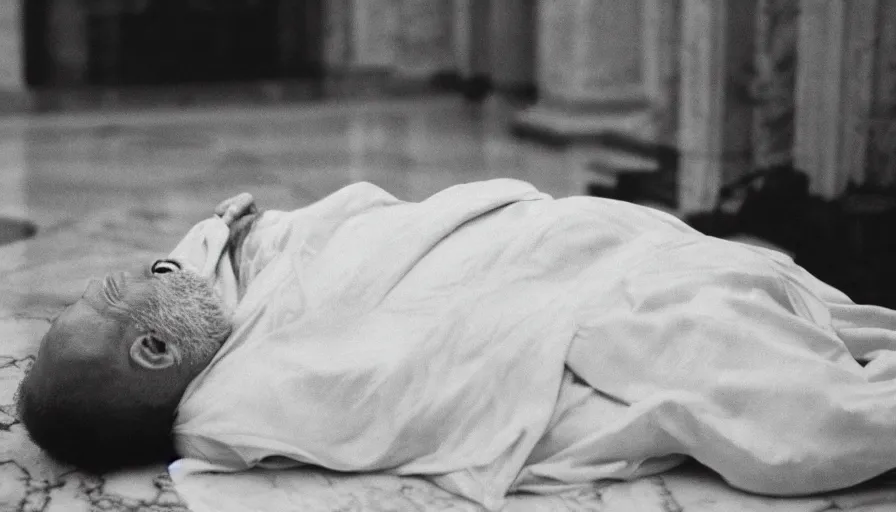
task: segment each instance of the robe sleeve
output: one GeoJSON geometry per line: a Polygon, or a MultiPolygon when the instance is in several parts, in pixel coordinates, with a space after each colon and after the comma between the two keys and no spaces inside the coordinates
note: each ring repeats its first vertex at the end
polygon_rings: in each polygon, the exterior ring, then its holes
{"type": "Polygon", "coordinates": [[[257,214],[251,221],[250,225],[240,233],[235,234],[232,255],[236,275],[238,276],[239,295],[241,299],[249,286],[273,260],[286,251],[300,250],[303,239],[301,225],[295,222],[296,218],[302,214],[301,210],[289,212],[274,210],[267,210],[257,214]]]}

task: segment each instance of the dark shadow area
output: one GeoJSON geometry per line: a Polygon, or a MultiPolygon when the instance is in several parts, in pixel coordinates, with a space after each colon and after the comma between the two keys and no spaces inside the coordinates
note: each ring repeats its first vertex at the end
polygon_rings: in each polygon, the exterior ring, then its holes
{"type": "Polygon", "coordinates": [[[37,227],[32,223],[28,221],[16,219],[0,218],[0,246],[21,240],[33,237],[37,232],[37,227]]]}
{"type": "Polygon", "coordinates": [[[28,0],[24,10],[26,78],[30,87],[147,86],[320,78],[323,70],[323,0],[229,0],[225,2],[206,0],[123,0],[116,2],[105,0],[28,0]]]}
{"type": "MultiPolygon", "coordinates": [[[[789,165],[783,165],[764,169],[759,169],[722,188],[719,203],[713,211],[690,215],[685,220],[696,229],[708,235],[727,238],[739,235],[749,235],[769,242],[793,254],[796,262],[818,278],[846,293],[856,302],[896,308],[896,230],[896,188],[859,187],[851,184],[840,197],[830,201],[811,194],[808,174],[789,165]],[[734,201],[735,208],[724,207],[728,201],[734,201]]],[[[658,199],[646,181],[626,191],[625,200],[658,199]]],[[[661,172],[650,179],[658,180],[663,177],[661,172]]]]}

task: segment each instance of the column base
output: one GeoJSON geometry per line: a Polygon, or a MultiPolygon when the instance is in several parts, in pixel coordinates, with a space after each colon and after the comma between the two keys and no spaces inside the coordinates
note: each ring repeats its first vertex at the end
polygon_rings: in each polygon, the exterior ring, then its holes
{"type": "Polygon", "coordinates": [[[511,133],[517,137],[553,146],[566,146],[576,144],[591,144],[598,143],[609,134],[628,135],[638,139],[648,139],[652,136],[653,119],[648,108],[618,108],[615,104],[604,109],[593,107],[579,110],[572,108],[560,108],[549,104],[539,103],[519,113],[510,125],[511,133]]]}
{"type": "Polygon", "coordinates": [[[649,201],[673,209],[677,206],[675,180],[678,168],[678,151],[676,147],[660,143],[656,133],[656,116],[646,102],[634,99],[626,102],[614,101],[606,104],[556,105],[549,102],[542,102],[518,114],[510,126],[511,133],[519,138],[564,150],[573,155],[577,163],[589,177],[587,193],[636,202],[649,201]]]}
{"type": "Polygon", "coordinates": [[[37,232],[37,228],[32,222],[22,219],[0,217],[0,246],[33,237],[37,232]]]}
{"type": "Polygon", "coordinates": [[[27,90],[16,90],[0,88],[0,114],[15,114],[29,112],[33,111],[33,101],[32,96],[27,90]]]}

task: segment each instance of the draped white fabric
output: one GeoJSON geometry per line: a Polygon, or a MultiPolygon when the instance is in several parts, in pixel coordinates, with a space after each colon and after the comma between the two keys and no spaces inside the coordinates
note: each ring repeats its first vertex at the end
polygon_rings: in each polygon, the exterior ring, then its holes
{"type": "MultiPolygon", "coordinates": [[[[379,471],[400,475],[424,475],[441,487],[496,510],[511,491],[553,492],[604,478],[626,479],[670,469],[690,455],[717,471],[733,485],[756,492],[789,495],[846,487],[896,466],[896,454],[888,441],[896,432],[896,391],[894,358],[896,315],[887,309],[855,305],[776,252],[701,236],[670,215],[626,203],[585,197],[554,200],[521,181],[496,180],[453,187],[419,203],[402,202],[369,183],[351,185],[310,206],[291,212],[266,211],[247,239],[236,270],[226,250],[227,227],[213,218],[196,225],[171,255],[212,277],[233,311],[236,330],[208,368],[191,384],[181,402],[174,432],[183,460],[172,465],[171,474],[191,506],[201,511],[203,498],[190,492],[190,474],[199,471],[235,471],[312,464],[343,471],[379,471]]],[[[223,483],[215,493],[236,492],[223,483]]]]}

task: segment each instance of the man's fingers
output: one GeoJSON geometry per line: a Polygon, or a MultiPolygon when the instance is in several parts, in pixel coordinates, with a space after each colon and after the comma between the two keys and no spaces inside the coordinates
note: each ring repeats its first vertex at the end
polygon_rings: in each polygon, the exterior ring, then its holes
{"type": "Polygon", "coordinates": [[[249,193],[244,192],[221,202],[216,207],[214,211],[215,215],[222,217],[230,217],[231,220],[245,214],[257,212],[257,208],[254,202],[254,197],[249,193]]]}
{"type": "Polygon", "coordinates": [[[242,193],[235,196],[229,198],[222,201],[216,206],[215,211],[215,215],[223,215],[231,206],[242,203],[251,203],[253,199],[250,193],[242,193]]]}
{"type": "Polygon", "coordinates": [[[227,208],[229,209],[223,213],[220,217],[225,224],[229,226],[233,222],[236,217],[236,215],[232,208],[227,208]]]}
{"type": "Polygon", "coordinates": [[[216,206],[214,210],[214,214],[218,216],[222,216],[225,212],[227,209],[228,205],[228,201],[223,201],[216,206]]]}

